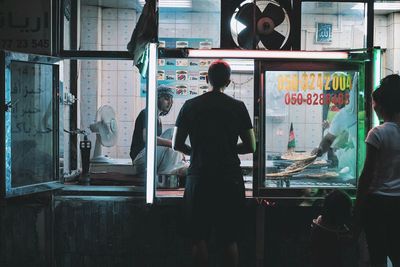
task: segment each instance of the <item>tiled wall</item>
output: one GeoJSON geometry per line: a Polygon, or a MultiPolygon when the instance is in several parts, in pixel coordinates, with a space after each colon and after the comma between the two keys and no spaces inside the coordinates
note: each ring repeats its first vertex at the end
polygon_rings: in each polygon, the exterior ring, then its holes
{"type": "MultiPolygon", "coordinates": [[[[107,155],[113,158],[128,158],[130,145],[133,129],[135,119],[137,115],[144,106],[144,98],[139,98],[139,76],[137,70],[132,65],[132,61],[100,60],[87,60],[79,62],[80,110],[81,117],[80,124],[82,129],[87,129],[91,123],[96,122],[96,112],[101,105],[110,105],[116,113],[116,117],[118,125],[118,138],[115,146],[109,147],[103,147],[103,154],[107,155]]],[[[129,41],[136,22],[137,15],[135,10],[128,9],[103,8],[91,6],[82,6],[81,13],[81,33],[80,50],[126,50],[126,46],[129,41]]],[[[95,139],[95,135],[91,133],[90,138],[94,145],[95,139]]]]}
{"type": "Polygon", "coordinates": [[[310,15],[308,14],[302,16],[301,38],[301,50],[318,50],[341,49],[348,49],[361,48],[365,47],[365,27],[363,18],[347,15],[324,15],[314,14],[310,15]],[[316,28],[316,22],[328,23],[332,23],[332,42],[325,44],[319,44],[315,42],[316,28]]]}
{"type": "MultiPolygon", "coordinates": [[[[87,128],[96,118],[96,110],[102,105],[107,104],[112,106],[116,112],[119,130],[119,137],[116,145],[109,148],[103,148],[103,152],[113,158],[128,158],[132,133],[136,116],[145,106],[145,98],[140,96],[140,82],[138,72],[132,65],[132,61],[80,61],[80,93],[79,97],[81,119],[80,124],[83,129],[87,128]]],[[[81,29],[80,50],[125,50],[136,22],[138,15],[134,9],[126,9],[104,8],[89,6],[83,6],[81,10],[81,29]]],[[[364,24],[352,16],[317,15],[313,16],[304,16],[302,24],[302,49],[317,50],[337,48],[357,48],[364,47],[364,24]],[[315,44],[315,22],[328,22],[333,24],[333,38],[331,44],[315,44]]],[[[274,126],[267,129],[267,136],[272,136],[267,141],[267,147],[274,151],[283,151],[287,147],[288,129],[287,125],[293,122],[296,138],[297,150],[309,150],[315,147],[322,133],[321,124],[322,110],[310,110],[310,108],[318,109],[320,107],[311,107],[293,106],[286,109],[284,117],[271,117],[266,119],[274,126]]],[[[220,12],[167,12],[160,10],[159,38],[208,38],[213,40],[213,47],[219,47],[220,12]]],[[[396,44],[395,33],[400,24],[399,14],[394,14],[387,16],[375,16],[375,36],[376,44],[386,49],[386,67],[395,72],[400,69],[400,60],[396,60],[400,51],[400,45],[396,44]]],[[[253,89],[254,83],[250,74],[236,73],[232,76],[233,83],[227,88],[226,93],[244,101],[252,117],[253,109],[253,89]]],[[[175,98],[170,114],[161,118],[164,124],[164,128],[172,127],[185,98],[175,98]]],[[[90,138],[95,141],[93,133],[90,138]]]]}
{"type": "Polygon", "coordinates": [[[213,47],[219,47],[220,41],[220,12],[164,12],[160,11],[159,26],[159,38],[165,37],[188,38],[211,38],[213,41],[213,47]]]}
{"type": "MultiPolygon", "coordinates": [[[[87,129],[96,119],[96,111],[102,105],[106,104],[112,106],[116,113],[119,132],[116,146],[111,147],[103,147],[103,153],[113,158],[129,158],[129,151],[135,120],[140,111],[145,107],[145,97],[140,96],[140,79],[136,68],[132,67],[132,61],[80,61],[80,94],[79,98],[81,119],[80,124],[82,129],[87,129]]],[[[81,10],[81,33],[80,50],[115,50],[124,51],[133,31],[138,15],[135,10],[129,9],[103,8],[91,6],[83,6],[81,10]]],[[[212,38],[214,47],[219,47],[219,13],[199,12],[190,13],[160,12],[160,28],[159,37],[183,37],[212,38]]],[[[177,115],[185,100],[176,98],[172,109],[169,115],[161,118],[165,129],[173,126],[177,115]]],[[[94,145],[95,135],[91,133],[90,138],[94,145]]]]}
{"type": "Polygon", "coordinates": [[[400,32],[400,13],[393,13],[388,15],[375,15],[375,22],[374,41],[374,45],[385,49],[383,56],[383,64],[382,77],[391,74],[395,73],[400,74],[400,42],[397,37],[400,32]]]}

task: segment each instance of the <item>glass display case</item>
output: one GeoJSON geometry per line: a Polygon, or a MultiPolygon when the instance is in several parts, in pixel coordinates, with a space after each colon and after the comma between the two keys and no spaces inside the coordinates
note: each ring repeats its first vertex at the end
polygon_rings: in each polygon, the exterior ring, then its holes
{"type": "MultiPolygon", "coordinates": [[[[247,73],[233,72],[232,79],[242,81],[249,75],[253,76],[252,85],[238,89],[228,87],[226,92],[245,102],[251,116],[257,139],[257,151],[247,159],[241,158],[247,196],[267,198],[313,198],[317,194],[332,189],[355,191],[365,155],[365,147],[364,140],[371,123],[365,113],[372,112],[368,98],[371,88],[366,81],[373,81],[372,73],[369,69],[374,61],[373,52],[367,50],[328,52],[293,51],[289,52],[271,51],[206,50],[190,49],[179,58],[176,53],[173,62],[179,62],[183,59],[189,62],[210,61],[221,58],[227,61],[245,62],[251,59],[248,63],[253,71],[247,73]],[[246,95],[248,89],[252,89],[253,93],[246,95]]],[[[157,198],[182,195],[180,183],[173,183],[176,190],[164,185],[164,177],[156,176],[154,186],[157,198]]],[[[185,96],[180,95],[179,87],[173,86],[176,93],[177,106],[182,105],[184,100],[202,93],[199,88],[194,95],[189,94],[190,85],[185,96]]],[[[164,68],[159,66],[155,74],[155,84],[171,84],[171,81],[165,81],[165,75],[160,75],[159,70],[164,68]]],[[[158,61],[172,60],[162,56],[167,55],[164,50],[158,61]]],[[[174,83],[182,83],[176,74],[174,83]]],[[[179,107],[174,114],[178,115],[179,107]]],[[[174,118],[168,119],[174,123],[174,118]]]]}
{"type": "Polygon", "coordinates": [[[265,179],[263,184],[266,188],[287,187],[291,188],[312,187],[333,187],[354,188],[356,184],[357,170],[357,152],[360,148],[357,139],[357,114],[364,109],[358,106],[357,99],[362,100],[364,88],[359,88],[358,77],[360,73],[358,69],[347,70],[342,67],[338,66],[333,69],[316,66],[314,70],[298,70],[276,71],[268,68],[264,71],[265,109],[265,179]]]}
{"type": "Polygon", "coordinates": [[[301,196],[308,197],[319,191],[314,189],[334,189],[355,190],[365,156],[365,137],[370,126],[365,117],[366,111],[371,109],[366,98],[370,89],[365,82],[371,78],[366,76],[369,53],[364,55],[364,61],[350,52],[348,60],[309,60],[305,61],[291,60],[280,62],[274,60],[258,62],[260,81],[259,86],[261,103],[259,107],[260,123],[261,130],[259,134],[260,140],[258,155],[261,168],[257,171],[259,175],[257,196],[301,196]]]}

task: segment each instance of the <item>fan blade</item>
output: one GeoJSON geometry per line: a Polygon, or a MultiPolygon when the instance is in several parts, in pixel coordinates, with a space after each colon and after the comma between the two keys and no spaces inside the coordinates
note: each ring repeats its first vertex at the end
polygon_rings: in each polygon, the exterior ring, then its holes
{"type": "Polygon", "coordinates": [[[254,29],[255,22],[256,22],[261,15],[261,12],[257,5],[253,3],[246,3],[246,4],[239,8],[239,10],[236,15],[235,17],[237,21],[238,21],[244,25],[248,28],[254,29]]]}
{"type": "Polygon", "coordinates": [[[276,50],[280,49],[283,44],[284,40],[285,40],[285,36],[276,31],[273,31],[271,34],[267,35],[260,35],[261,42],[262,42],[265,47],[266,48],[270,50],[276,50]]]}
{"type": "Polygon", "coordinates": [[[247,28],[243,30],[238,34],[238,43],[241,48],[246,49],[255,49],[259,41],[259,36],[254,34],[253,30],[249,28],[247,28]]]}
{"type": "Polygon", "coordinates": [[[274,4],[270,3],[271,4],[268,4],[262,13],[262,17],[267,17],[271,18],[275,25],[275,27],[282,23],[283,22],[285,17],[285,13],[283,10],[283,8],[274,4]]]}

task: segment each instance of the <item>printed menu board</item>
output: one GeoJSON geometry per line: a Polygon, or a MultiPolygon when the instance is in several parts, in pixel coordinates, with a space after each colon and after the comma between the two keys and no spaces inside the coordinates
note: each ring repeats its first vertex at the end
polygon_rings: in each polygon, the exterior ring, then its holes
{"type": "MultiPolygon", "coordinates": [[[[208,88],[206,80],[207,72],[208,68],[212,61],[209,59],[197,59],[175,58],[158,59],[157,77],[158,85],[166,85],[172,88],[176,97],[185,98],[192,97],[207,92],[208,88]]],[[[212,43],[211,39],[197,38],[160,38],[159,43],[159,47],[172,48],[187,48],[210,49],[212,48],[212,43]]],[[[141,86],[141,95],[143,98],[146,94],[146,80],[142,79],[141,86]]]]}

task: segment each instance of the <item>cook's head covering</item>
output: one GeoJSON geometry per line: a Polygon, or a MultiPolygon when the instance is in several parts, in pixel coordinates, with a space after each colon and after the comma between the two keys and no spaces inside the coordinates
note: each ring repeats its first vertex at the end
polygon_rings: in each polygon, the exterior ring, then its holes
{"type": "Polygon", "coordinates": [[[173,98],[174,94],[173,90],[169,87],[165,85],[160,85],[157,89],[158,94],[158,98],[159,98],[163,96],[167,96],[173,98]]]}

